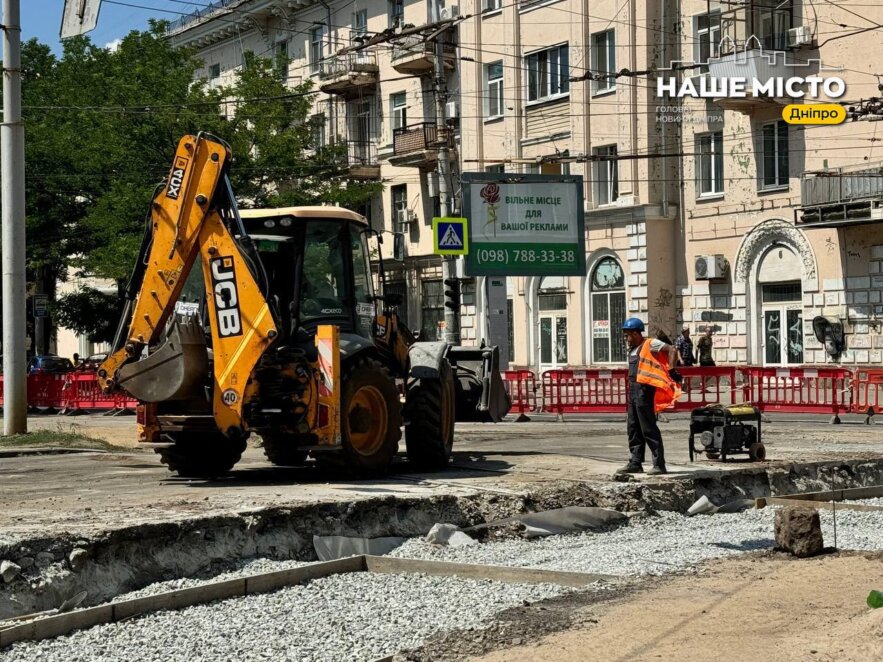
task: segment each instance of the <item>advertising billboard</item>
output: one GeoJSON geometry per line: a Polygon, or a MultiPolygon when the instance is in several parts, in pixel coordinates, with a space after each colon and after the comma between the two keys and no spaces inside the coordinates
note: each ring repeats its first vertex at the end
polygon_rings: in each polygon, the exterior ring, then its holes
{"type": "Polygon", "coordinates": [[[466,261],[466,271],[469,276],[491,275],[502,276],[560,275],[576,276],[585,274],[584,214],[582,177],[566,175],[527,175],[491,173],[462,173],[465,215],[469,221],[469,251],[466,261]]]}

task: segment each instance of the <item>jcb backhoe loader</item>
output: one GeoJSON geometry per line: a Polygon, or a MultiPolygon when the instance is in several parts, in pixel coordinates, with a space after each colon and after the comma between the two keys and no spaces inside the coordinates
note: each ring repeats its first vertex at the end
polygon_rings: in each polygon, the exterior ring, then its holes
{"type": "MultiPolygon", "coordinates": [[[[500,377],[497,348],[453,347],[441,342],[418,342],[398,318],[393,297],[375,296],[368,249],[369,237],[376,236],[362,216],[339,207],[307,207],[239,212],[227,174],[231,156],[228,144],[204,133],[180,140],[168,179],[155,191],[140,254],[127,289],[127,301],[111,354],[97,371],[104,390],[123,389],[142,403],[138,408],[139,441],[156,449],[169,469],[185,476],[215,476],[230,470],[239,459],[251,431],[260,435],[269,460],[284,465],[303,462],[308,455],[359,476],[386,471],[397,451],[403,422],[409,460],[420,468],[438,468],[449,462],[456,418],[499,421],[510,409],[500,377]],[[200,265],[203,296],[193,296],[194,278],[200,275],[192,266],[200,265]],[[405,385],[404,404],[397,386],[397,377],[405,385]],[[187,282],[190,297],[181,297],[187,282]]],[[[385,283],[381,262],[378,281],[385,283]]]]}

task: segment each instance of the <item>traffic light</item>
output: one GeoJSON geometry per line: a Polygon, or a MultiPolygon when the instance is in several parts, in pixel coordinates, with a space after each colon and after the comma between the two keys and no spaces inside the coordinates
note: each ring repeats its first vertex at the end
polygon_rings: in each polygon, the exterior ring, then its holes
{"type": "Polygon", "coordinates": [[[461,284],[459,279],[455,278],[449,278],[443,280],[445,287],[445,306],[455,312],[459,312],[461,303],[461,284]]]}

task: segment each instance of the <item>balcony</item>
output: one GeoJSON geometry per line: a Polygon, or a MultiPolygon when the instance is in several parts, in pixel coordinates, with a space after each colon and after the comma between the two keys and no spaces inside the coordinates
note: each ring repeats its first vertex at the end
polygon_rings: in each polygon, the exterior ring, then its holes
{"type": "MultiPolygon", "coordinates": [[[[405,37],[402,43],[394,45],[391,56],[391,64],[394,70],[404,75],[412,75],[417,76],[431,74],[434,70],[434,44],[423,42],[420,37],[405,37]]],[[[447,70],[453,70],[455,66],[456,51],[453,44],[445,44],[444,53],[444,65],[447,70]]]]}
{"type": "MultiPolygon", "coordinates": [[[[804,77],[818,75],[819,65],[817,60],[797,61],[784,51],[766,50],[758,46],[708,59],[708,77],[718,79],[744,78],[747,82],[746,89],[747,93],[744,98],[719,97],[713,99],[714,103],[726,110],[733,110],[748,114],[763,106],[774,104],[783,106],[793,102],[788,96],[768,96],[756,97],[751,94],[751,84],[754,79],[765,82],[771,79],[787,79],[793,77],[804,77]]],[[[695,86],[699,87],[700,81],[698,76],[693,79],[695,86]]]]}
{"type": "Polygon", "coordinates": [[[426,122],[396,129],[393,133],[393,154],[389,159],[390,164],[399,167],[415,167],[423,169],[431,169],[436,167],[438,159],[438,149],[441,144],[440,141],[448,140],[450,146],[450,137],[445,129],[440,130],[435,123],[426,122]]]}
{"type": "Polygon", "coordinates": [[[379,68],[377,62],[375,53],[361,52],[352,52],[332,56],[320,63],[319,75],[320,79],[319,89],[324,93],[338,95],[346,97],[359,95],[364,92],[365,87],[377,85],[379,68]]]}
{"type": "Polygon", "coordinates": [[[873,166],[863,165],[822,171],[808,172],[801,175],[801,205],[795,212],[795,224],[811,227],[834,227],[883,221],[883,161],[873,166]]]}
{"type": "Polygon", "coordinates": [[[374,142],[367,142],[347,141],[347,160],[349,175],[352,179],[361,180],[380,180],[380,165],[377,158],[377,151],[374,142]]]}

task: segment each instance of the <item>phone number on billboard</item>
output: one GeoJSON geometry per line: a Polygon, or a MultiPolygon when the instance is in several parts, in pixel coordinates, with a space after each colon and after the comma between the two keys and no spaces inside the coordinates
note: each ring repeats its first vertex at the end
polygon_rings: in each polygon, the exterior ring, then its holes
{"type": "Polygon", "coordinates": [[[519,249],[480,249],[476,251],[478,264],[492,263],[496,264],[523,263],[559,263],[564,264],[576,262],[576,250],[545,250],[539,249],[535,250],[519,249]]]}

